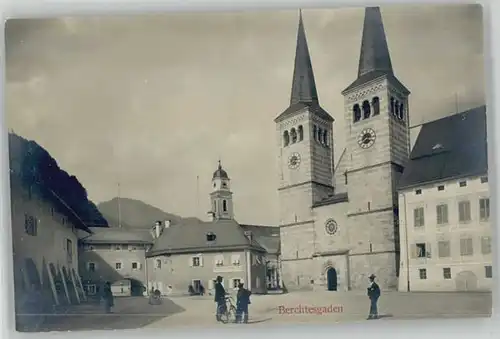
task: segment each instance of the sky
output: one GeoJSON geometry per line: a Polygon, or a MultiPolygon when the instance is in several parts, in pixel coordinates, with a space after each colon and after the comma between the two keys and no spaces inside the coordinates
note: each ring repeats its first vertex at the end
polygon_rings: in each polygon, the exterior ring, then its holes
{"type": "MultiPolygon", "coordinates": [[[[209,13],[176,13],[122,17],[113,16],[9,20],[6,27],[6,112],[9,129],[26,138],[34,140],[49,151],[63,169],[76,176],[87,190],[90,199],[97,203],[117,197],[120,182],[120,196],[140,200],[171,213],[207,219],[211,178],[220,158],[231,179],[236,219],[242,223],[278,225],[278,172],[275,118],[289,105],[298,21],[298,10],[209,13]]],[[[381,8],[395,75],[411,92],[409,107],[411,125],[416,125],[481,105],[485,103],[482,8],[478,5],[393,5],[381,8]]],[[[336,162],[345,145],[342,90],[356,79],[364,12],[363,8],[331,9],[304,9],[302,13],[321,105],[334,117],[334,157],[336,162]]]]}

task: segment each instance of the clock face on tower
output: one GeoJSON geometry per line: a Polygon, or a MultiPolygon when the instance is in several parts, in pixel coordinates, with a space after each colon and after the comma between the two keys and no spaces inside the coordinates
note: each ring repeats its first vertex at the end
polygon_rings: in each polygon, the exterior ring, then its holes
{"type": "Polygon", "coordinates": [[[300,154],[295,152],[291,154],[288,160],[288,165],[290,169],[297,169],[300,165],[301,157],[300,159],[300,154]]]}
{"type": "Polygon", "coordinates": [[[375,143],[376,135],[373,129],[369,128],[365,129],[359,134],[358,139],[358,144],[361,148],[366,149],[370,147],[375,143]]]}

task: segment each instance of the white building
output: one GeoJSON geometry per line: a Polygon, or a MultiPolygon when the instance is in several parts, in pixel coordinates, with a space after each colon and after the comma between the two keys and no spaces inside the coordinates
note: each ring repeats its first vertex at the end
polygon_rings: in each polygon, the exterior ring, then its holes
{"type": "Polygon", "coordinates": [[[422,125],[410,158],[399,184],[399,202],[401,258],[399,281],[399,291],[437,291],[492,290],[492,260],[490,212],[486,131],[486,107],[481,107],[422,125]]]}

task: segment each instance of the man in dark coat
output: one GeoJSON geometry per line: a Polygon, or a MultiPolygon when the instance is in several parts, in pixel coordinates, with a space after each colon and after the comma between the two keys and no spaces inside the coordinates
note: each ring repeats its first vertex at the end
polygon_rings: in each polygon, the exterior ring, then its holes
{"type": "Polygon", "coordinates": [[[226,296],[226,292],[223,286],[222,285],[222,278],[221,276],[217,276],[216,280],[215,289],[215,295],[214,302],[215,300],[217,306],[216,313],[216,317],[217,321],[221,321],[221,315],[226,312],[226,302],[225,298],[226,296]]]}
{"type": "Polygon", "coordinates": [[[105,313],[111,313],[111,309],[114,305],[114,298],[111,290],[111,286],[110,282],[106,282],[104,285],[102,293],[102,300],[104,305],[105,311],[105,313]]]}
{"type": "Polygon", "coordinates": [[[368,318],[369,319],[376,319],[378,318],[378,314],[377,303],[381,293],[380,294],[380,289],[378,285],[375,281],[376,276],[372,274],[369,278],[370,282],[370,283],[367,289],[367,293],[370,300],[370,312],[368,318]]]}
{"type": "Polygon", "coordinates": [[[251,304],[250,299],[251,292],[248,290],[244,288],[244,284],[240,283],[238,286],[239,289],[237,294],[236,317],[236,323],[248,323],[248,305],[251,304]]]}

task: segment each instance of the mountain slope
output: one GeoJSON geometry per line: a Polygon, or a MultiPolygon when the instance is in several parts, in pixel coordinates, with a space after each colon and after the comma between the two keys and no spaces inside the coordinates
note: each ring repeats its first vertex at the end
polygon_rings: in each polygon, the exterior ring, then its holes
{"type": "Polygon", "coordinates": [[[178,223],[183,220],[194,219],[198,218],[186,218],[167,212],[138,200],[126,198],[113,198],[112,200],[100,203],[96,207],[107,220],[110,227],[117,227],[121,223],[121,227],[132,228],[148,228],[153,226],[156,221],[160,221],[169,220],[173,223],[178,223]],[[120,223],[118,217],[120,209],[120,223]],[[118,206],[118,201],[120,201],[120,206],[118,206]]]}

